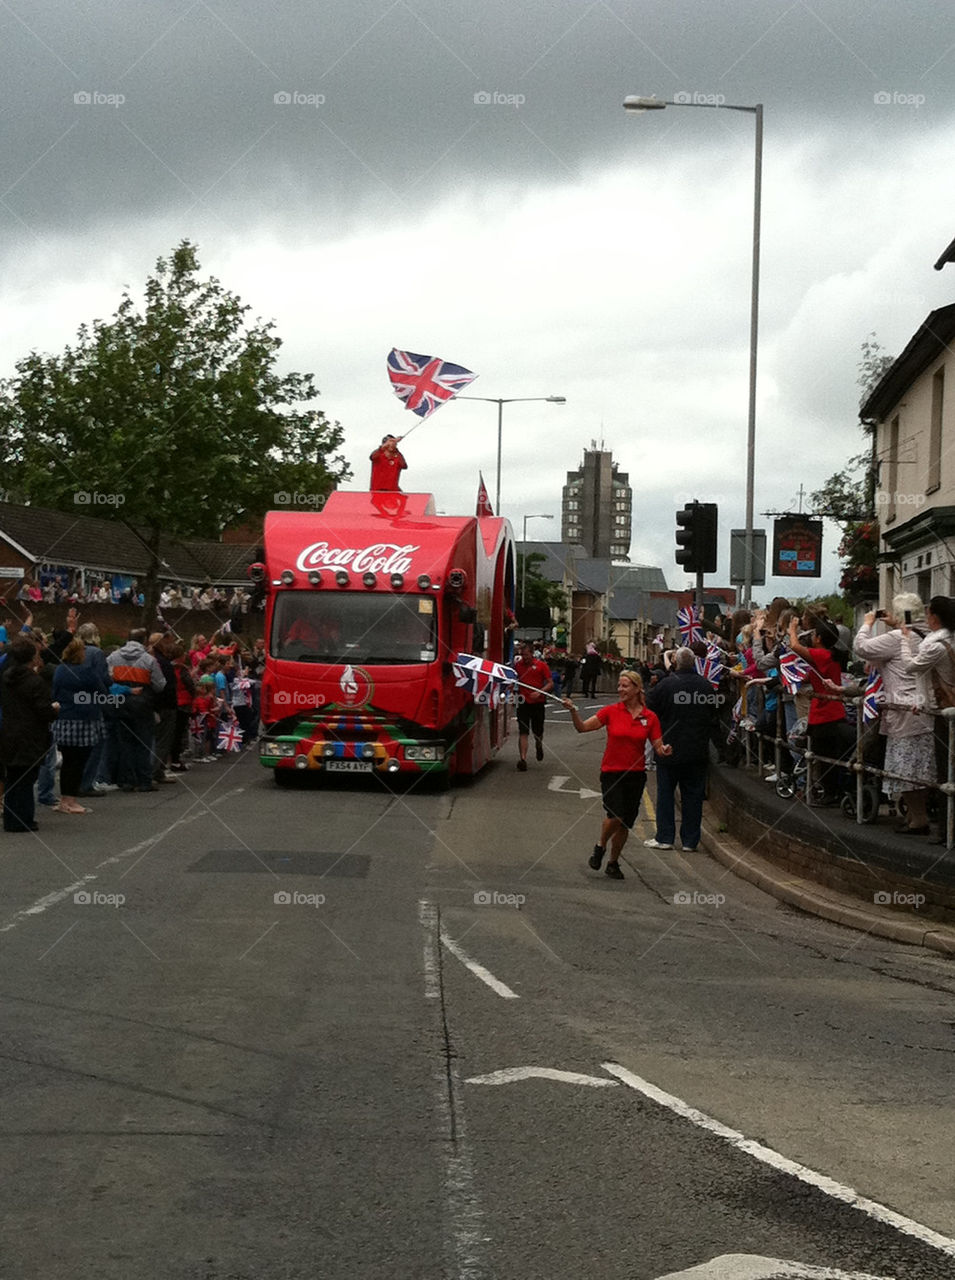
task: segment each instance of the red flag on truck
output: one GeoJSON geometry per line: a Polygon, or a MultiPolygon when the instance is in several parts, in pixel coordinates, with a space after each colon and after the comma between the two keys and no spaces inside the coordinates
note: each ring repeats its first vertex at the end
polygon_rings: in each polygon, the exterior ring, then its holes
{"type": "Polygon", "coordinates": [[[477,517],[492,516],[495,514],[488,495],[482,473],[479,472],[479,487],[477,496],[476,513],[477,517]]]}

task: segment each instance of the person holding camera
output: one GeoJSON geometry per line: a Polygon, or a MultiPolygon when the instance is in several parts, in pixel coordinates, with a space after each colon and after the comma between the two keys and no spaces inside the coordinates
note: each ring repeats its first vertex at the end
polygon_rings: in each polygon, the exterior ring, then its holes
{"type": "Polygon", "coordinates": [[[918,713],[929,709],[919,692],[914,674],[906,670],[909,663],[909,648],[902,629],[920,639],[926,635],[925,610],[920,597],[912,592],[894,596],[891,612],[868,612],[856,636],[854,650],[857,655],[881,673],[886,704],[881,714],[879,732],[886,737],[885,768],[886,775],[882,787],[890,801],[904,800],[906,817],[895,829],[906,834],[928,834],[927,800],[937,777],[932,716],[918,713]],[[888,630],[876,636],[872,629],[880,615],[888,630]]]}

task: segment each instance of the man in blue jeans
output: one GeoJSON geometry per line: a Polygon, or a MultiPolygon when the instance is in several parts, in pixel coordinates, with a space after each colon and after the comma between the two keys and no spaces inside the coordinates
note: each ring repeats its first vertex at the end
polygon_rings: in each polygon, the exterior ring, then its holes
{"type": "Polygon", "coordinates": [[[680,838],[683,851],[694,852],[699,847],[708,758],[708,745],[718,703],[718,695],[710,683],[695,671],[695,654],[688,648],[680,648],[675,653],[669,674],[647,692],[647,705],[659,717],[663,741],[672,747],[672,754],[656,760],[656,835],[643,843],[650,849],[673,850],[676,831],[675,816],[675,793],[679,787],[681,808],[680,838]]]}

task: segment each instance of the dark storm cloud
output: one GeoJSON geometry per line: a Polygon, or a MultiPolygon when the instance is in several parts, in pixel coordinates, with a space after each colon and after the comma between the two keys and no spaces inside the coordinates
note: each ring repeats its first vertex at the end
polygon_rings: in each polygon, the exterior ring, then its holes
{"type": "Polygon", "coordinates": [[[636,4],[621,0],[533,0],[516,5],[506,0],[349,0],[273,3],[24,3],[14,0],[0,9],[5,115],[0,214],[7,242],[177,209],[184,216],[213,209],[227,225],[311,218],[317,228],[377,217],[388,207],[413,213],[456,187],[492,183],[543,183],[583,177],[594,164],[624,156],[634,164],[734,126],[717,112],[674,112],[644,128],[619,107],[626,92],[723,96],[732,103],[766,102],[768,128],[777,139],[796,133],[863,149],[930,126],[950,110],[955,68],[952,31],[933,3],[772,3],[750,0],[728,6],[685,0],[636,4]]]}

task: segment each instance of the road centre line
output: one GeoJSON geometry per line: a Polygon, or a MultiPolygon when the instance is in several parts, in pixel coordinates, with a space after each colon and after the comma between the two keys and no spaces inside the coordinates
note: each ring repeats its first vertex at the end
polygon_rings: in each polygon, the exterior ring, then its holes
{"type": "Polygon", "coordinates": [[[601,1067],[629,1087],[709,1132],[726,1140],[732,1146],[776,1170],[793,1176],[833,1198],[861,1211],[874,1220],[913,1238],[951,1257],[955,1257],[955,1240],[902,1215],[887,1207],[860,1195],[852,1189],[798,1163],[732,1129],[615,1063],[603,1062],[601,1067]]]}
{"type": "Polygon", "coordinates": [[[443,929],[440,933],[440,941],[446,948],[455,957],[478,978],[504,999],[517,999],[521,997],[496,978],[483,966],[469,957],[458,944],[451,939],[443,929]]]}
{"type": "Polygon", "coordinates": [[[129,858],[145,852],[165,838],[180,826],[186,825],[205,815],[213,805],[217,805],[243,791],[245,787],[240,787],[224,794],[210,804],[178,819],[163,831],[102,861],[90,872],[77,881],[61,889],[53,891],[17,912],[0,927],[0,934],[11,931],[30,917],[39,916],[66,899],[99,877],[98,873],[129,858]]]}
{"type": "Polygon", "coordinates": [[[419,921],[426,931],[424,944],[423,965],[426,999],[437,999],[440,994],[437,933],[437,913],[434,904],[422,899],[419,903],[419,921]]]}

